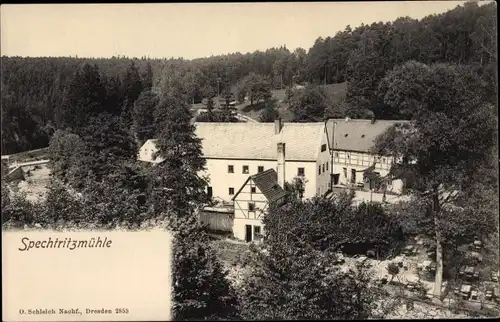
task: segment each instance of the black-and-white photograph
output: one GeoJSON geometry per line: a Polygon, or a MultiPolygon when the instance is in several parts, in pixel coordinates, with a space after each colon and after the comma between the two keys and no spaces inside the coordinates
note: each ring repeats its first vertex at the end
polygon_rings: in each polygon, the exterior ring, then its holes
{"type": "MultiPolygon", "coordinates": [[[[489,318],[500,317],[499,265],[497,2],[490,1],[353,1],[343,2],[142,3],[132,4],[7,4],[1,6],[1,90],[2,230],[141,230],[157,226],[173,232],[172,287],[172,320],[276,320],[489,318]]],[[[110,247],[109,236],[93,240],[100,247],[110,247]]]]}

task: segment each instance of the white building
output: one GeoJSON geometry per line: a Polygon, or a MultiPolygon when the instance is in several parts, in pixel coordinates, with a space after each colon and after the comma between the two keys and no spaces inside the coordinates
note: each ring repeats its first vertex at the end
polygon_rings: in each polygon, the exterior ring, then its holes
{"type": "Polygon", "coordinates": [[[328,190],[329,176],[328,163],[330,154],[327,147],[328,141],[326,135],[324,123],[283,123],[279,120],[273,123],[196,123],[196,135],[202,139],[203,155],[206,160],[206,172],[202,175],[208,175],[210,181],[208,189],[209,195],[227,201],[231,201],[237,191],[250,175],[259,173],[269,169],[274,169],[278,174],[278,182],[283,187],[285,181],[290,183],[297,175],[306,179],[304,197],[308,198],[323,194],[328,190]]]}
{"type": "MultiPolygon", "coordinates": [[[[406,121],[370,120],[347,119],[332,119],[328,120],[326,125],[329,141],[334,143],[329,145],[331,150],[332,185],[345,187],[354,186],[362,186],[366,183],[362,173],[369,167],[375,165],[374,171],[383,177],[389,173],[391,166],[394,162],[394,158],[390,156],[375,155],[370,150],[373,146],[377,137],[382,134],[394,124],[407,122],[406,121]]],[[[403,185],[402,181],[398,179],[390,182],[387,188],[387,192],[396,194],[401,193],[403,185]]]]}
{"type": "MultiPolygon", "coordinates": [[[[329,168],[330,153],[328,147],[328,140],[324,123],[283,123],[278,119],[275,123],[196,123],[196,135],[202,139],[202,150],[203,156],[206,160],[206,170],[200,174],[209,177],[208,195],[219,200],[230,202],[237,191],[250,175],[270,169],[277,171],[279,184],[283,187],[284,182],[291,182],[297,176],[302,177],[306,182],[305,187],[304,198],[325,194],[329,188],[330,173],[329,168]],[[278,152],[278,144],[281,150],[278,152]]],[[[139,149],[138,160],[148,162],[157,163],[162,162],[160,158],[153,159],[154,154],[157,150],[154,139],[150,139],[139,149]]]]}
{"type": "MultiPolygon", "coordinates": [[[[291,182],[296,176],[305,179],[304,199],[325,195],[334,187],[349,187],[365,185],[363,171],[375,164],[374,171],[383,176],[387,175],[393,161],[392,157],[373,155],[370,151],[377,137],[398,121],[381,121],[338,119],[332,119],[325,123],[282,123],[279,119],[273,123],[195,123],[197,136],[202,139],[202,152],[206,162],[206,170],[199,174],[209,178],[207,192],[212,198],[234,206],[234,214],[232,232],[236,238],[249,241],[258,240],[264,229],[261,219],[271,203],[284,203],[285,194],[284,190],[285,182],[291,182]]],[[[156,151],[155,140],[148,140],[140,149],[138,159],[147,162],[159,163],[161,159],[152,159],[156,151]]],[[[216,228],[227,226],[230,221],[225,212],[219,214],[211,215],[207,213],[203,220],[216,228]],[[216,221],[210,220],[217,217],[216,221]]],[[[402,188],[402,180],[395,180],[388,186],[388,192],[399,193],[402,188]]]]}

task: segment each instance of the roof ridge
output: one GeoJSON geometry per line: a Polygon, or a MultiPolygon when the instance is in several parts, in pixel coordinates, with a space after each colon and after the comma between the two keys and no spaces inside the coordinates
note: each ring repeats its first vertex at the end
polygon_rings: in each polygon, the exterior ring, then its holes
{"type": "Polygon", "coordinates": [[[271,168],[253,175],[251,175],[252,178],[256,178],[261,176],[265,174],[272,173],[270,172],[275,172],[275,170],[271,168]]]}

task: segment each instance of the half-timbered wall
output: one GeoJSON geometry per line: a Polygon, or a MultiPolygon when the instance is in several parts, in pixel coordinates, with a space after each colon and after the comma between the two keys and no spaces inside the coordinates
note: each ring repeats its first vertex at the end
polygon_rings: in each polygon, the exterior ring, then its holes
{"type": "Polygon", "coordinates": [[[252,225],[252,240],[256,239],[255,238],[254,234],[255,226],[260,226],[262,235],[264,227],[262,220],[268,208],[268,202],[266,198],[255,184],[251,178],[240,192],[234,202],[234,224],[233,229],[234,237],[245,241],[246,233],[246,225],[252,225]],[[253,212],[250,208],[250,204],[254,205],[253,212]]]}
{"type": "MultiPolygon", "coordinates": [[[[333,151],[334,154],[333,159],[334,163],[333,166],[334,168],[333,173],[340,173],[339,182],[340,184],[345,185],[352,182],[352,169],[356,171],[354,183],[363,183],[363,170],[373,165],[373,162],[376,162],[374,171],[379,173],[382,176],[387,175],[393,162],[393,157],[383,156],[379,156],[367,153],[351,151],[333,151]]],[[[401,192],[402,188],[402,184],[401,180],[395,180],[388,188],[388,190],[397,193],[401,192]]]]}

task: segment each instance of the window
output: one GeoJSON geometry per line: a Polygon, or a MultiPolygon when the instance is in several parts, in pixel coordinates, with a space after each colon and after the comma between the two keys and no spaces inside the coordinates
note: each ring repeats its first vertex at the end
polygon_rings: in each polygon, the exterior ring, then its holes
{"type": "Polygon", "coordinates": [[[323,174],[325,171],[325,164],[323,164],[322,169],[323,174]]]}
{"type": "Polygon", "coordinates": [[[386,163],[386,159],[384,158],[382,158],[382,163],[386,163]]]}
{"type": "Polygon", "coordinates": [[[234,195],[234,188],[230,187],[229,190],[229,195],[234,195]]]}
{"type": "Polygon", "coordinates": [[[252,186],[251,189],[251,193],[256,193],[256,187],[252,186]]]}
{"type": "Polygon", "coordinates": [[[329,168],[328,163],[326,163],[326,169],[328,172],[329,168]]]}
{"type": "Polygon", "coordinates": [[[351,183],[356,183],[356,171],[355,169],[351,169],[351,183]]]}
{"type": "Polygon", "coordinates": [[[303,167],[299,167],[298,170],[298,176],[305,176],[305,171],[303,167]]]}
{"type": "Polygon", "coordinates": [[[321,175],[321,164],[318,168],[318,175],[321,175]]]}
{"type": "Polygon", "coordinates": [[[258,166],[258,173],[263,172],[264,171],[264,167],[262,166],[258,166]]]}
{"type": "Polygon", "coordinates": [[[343,168],[343,173],[345,178],[347,179],[347,168],[343,168]]]}
{"type": "Polygon", "coordinates": [[[261,239],[261,227],[259,226],[254,226],[254,241],[260,241],[261,239]]]}
{"type": "Polygon", "coordinates": [[[242,169],[242,173],[244,174],[248,174],[249,172],[249,166],[247,165],[243,165],[242,169]]]}
{"type": "Polygon", "coordinates": [[[253,203],[248,203],[248,211],[251,212],[255,211],[255,204],[253,203]]]}
{"type": "Polygon", "coordinates": [[[228,165],[228,173],[234,173],[234,166],[232,165],[228,165]]]}
{"type": "Polygon", "coordinates": [[[335,154],[336,159],[337,158],[339,157],[339,153],[337,151],[335,154]]]}
{"type": "Polygon", "coordinates": [[[321,152],[327,151],[326,150],[326,144],[323,144],[321,147],[321,152]]]}

